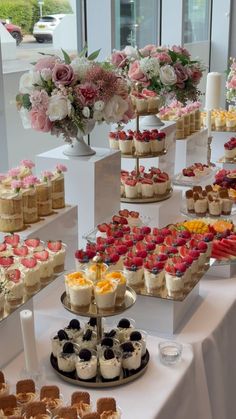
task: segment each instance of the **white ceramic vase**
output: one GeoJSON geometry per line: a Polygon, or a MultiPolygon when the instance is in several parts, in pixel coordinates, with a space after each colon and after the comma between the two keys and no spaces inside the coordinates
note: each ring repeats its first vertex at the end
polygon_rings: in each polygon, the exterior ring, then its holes
{"type": "Polygon", "coordinates": [[[88,135],[93,129],[95,125],[96,121],[92,119],[88,119],[84,125],[84,129],[83,131],[78,129],[77,137],[73,139],[71,143],[70,144],[66,144],[63,153],[68,156],[75,157],[89,156],[97,153],[84,141],[84,136],[88,135]]]}

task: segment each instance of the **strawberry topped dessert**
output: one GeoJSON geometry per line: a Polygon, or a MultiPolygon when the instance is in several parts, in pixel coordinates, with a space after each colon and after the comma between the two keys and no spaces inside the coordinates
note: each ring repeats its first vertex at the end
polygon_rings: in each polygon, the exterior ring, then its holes
{"type": "Polygon", "coordinates": [[[10,248],[14,248],[18,246],[20,242],[20,236],[18,234],[14,233],[15,234],[6,235],[4,238],[4,243],[6,243],[8,249],[10,246],[10,248]]]}
{"type": "Polygon", "coordinates": [[[151,136],[149,131],[144,131],[142,132],[138,131],[134,133],[134,140],[135,150],[137,155],[146,155],[150,154],[151,150],[151,136]]]}
{"type": "Polygon", "coordinates": [[[114,149],[119,150],[119,143],[118,132],[110,132],[109,135],[109,145],[111,149],[114,149]]]}
{"type": "Polygon", "coordinates": [[[224,150],[225,158],[229,160],[232,159],[234,159],[236,156],[236,137],[231,137],[229,141],[227,141],[224,145],[224,150]]]}
{"type": "Polygon", "coordinates": [[[40,288],[40,268],[39,264],[34,256],[28,256],[21,259],[20,260],[20,264],[19,268],[24,274],[24,285],[26,292],[26,293],[31,295],[36,293],[40,288]]]}
{"type": "Polygon", "coordinates": [[[40,271],[40,280],[42,284],[46,284],[51,281],[54,271],[54,265],[53,256],[49,254],[50,253],[46,250],[41,250],[43,251],[34,252],[34,256],[36,259],[39,265],[40,271]]]}
{"type": "Polygon", "coordinates": [[[153,261],[149,259],[144,264],[144,279],[146,288],[148,292],[152,292],[155,290],[159,290],[164,284],[164,280],[165,276],[164,271],[165,262],[158,261],[154,262],[153,261]]]}
{"type": "Polygon", "coordinates": [[[38,238],[29,238],[24,241],[24,243],[28,248],[30,252],[31,253],[32,253],[44,250],[44,243],[38,238]]]}
{"type": "Polygon", "coordinates": [[[135,256],[135,257],[126,258],[124,261],[124,273],[126,277],[128,285],[133,286],[138,286],[143,284],[143,276],[144,272],[143,267],[143,258],[135,256]]]}
{"type": "Polygon", "coordinates": [[[7,281],[5,288],[6,299],[7,305],[11,308],[15,308],[19,306],[23,303],[24,289],[24,275],[19,269],[15,269],[9,268],[5,273],[5,277],[7,281]]]}
{"type": "Polygon", "coordinates": [[[179,298],[183,297],[184,287],[184,277],[187,267],[186,263],[183,262],[174,264],[169,263],[165,265],[165,279],[166,283],[167,293],[169,297],[179,298]]]}
{"type": "Polygon", "coordinates": [[[122,154],[126,154],[131,155],[133,154],[134,141],[133,140],[133,133],[130,129],[129,131],[126,135],[125,131],[118,131],[119,144],[119,148],[122,154]]]}
{"type": "Polygon", "coordinates": [[[76,270],[79,271],[85,269],[88,264],[93,258],[96,254],[96,251],[91,249],[85,249],[87,250],[80,249],[75,252],[75,262],[76,270]]]}
{"type": "Polygon", "coordinates": [[[66,245],[60,240],[48,240],[46,249],[53,258],[53,262],[54,272],[62,272],[64,269],[65,260],[66,252],[66,245]]]}

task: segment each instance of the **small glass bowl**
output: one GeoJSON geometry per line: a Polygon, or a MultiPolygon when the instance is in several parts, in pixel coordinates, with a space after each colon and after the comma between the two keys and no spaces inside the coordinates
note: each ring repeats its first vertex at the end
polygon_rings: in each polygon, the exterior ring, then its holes
{"type": "Polygon", "coordinates": [[[182,355],[183,345],[180,343],[173,341],[163,341],[165,342],[161,342],[158,344],[159,350],[159,354],[161,362],[165,365],[173,365],[180,361],[182,355]]]}

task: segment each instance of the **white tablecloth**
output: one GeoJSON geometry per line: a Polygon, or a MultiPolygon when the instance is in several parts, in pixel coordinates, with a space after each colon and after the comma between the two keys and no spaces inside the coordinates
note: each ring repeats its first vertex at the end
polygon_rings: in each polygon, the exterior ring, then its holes
{"type": "MultiPolygon", "coordinates": [[[[172,419],[236,419],[236,399],[235,395],[236,371],[235,363],[236,343],[235,327],[236,323],[236,279],[223,280],[207,279],[201,282],[199,304],[189,315],[189,319],[181,331],[173,337],[184,344],[183,358],[181,362],[173,367],[162,366],[158,356],[158,343],[161,339],[156,336],[148,336],[148,343],[151,359],[146,373],[136,381],[124,386],[102,390],[90,390],[91,398],[96,401],[98,397],[109,395],[115,397],[123,413],[122,418],[129,419],[172,419]]],[[[37,299],[35,306],[35,317],[39,358],[43,373],[42,382],[57,383],[60,387],[66,403],[70,400],[70,394],[77,388],[69,384],[63,382],[56,376],[49,363],[50,343],[49,337],[57,330],[65,325],[74,316],[62,308],[60,299],[63,287],[61,283],[51,285],[52,288],[50,294],[46,288],[37,299]]],[[[19,376],[24,364],[23,354],[21,354],[3,370],[12,385],[19,376]]]]}

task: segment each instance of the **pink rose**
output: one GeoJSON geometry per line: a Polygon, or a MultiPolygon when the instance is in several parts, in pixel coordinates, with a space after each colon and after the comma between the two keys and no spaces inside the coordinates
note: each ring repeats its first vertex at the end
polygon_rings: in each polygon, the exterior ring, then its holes
{"type": "Polygon", "coordinates": [[[168,53],[166,52],[159,52],[161,53],[157,53],[153,56],[159,59],[160,63],[165,63],[169,64],[173,61],[172,60],[168,53]]]}
{"type": "Polygon", "coordinates": [[[183,89],[185,87],[185,83],[184,82],[188,79],[188,75],[187,71],[182,64],[177,62],[177,63],[173,64],[175,65],[173,66],[177,77],[177,84],[176,82],[177,87],[178,87],[183,89]]]}
{"type": "Polygon", "coordinates": [[[230,81],[227,82],[227,88],[230,88],[235,89],[236,87],[236,76],[233,76],[230,81]]]}
{"type": "Polygon", "coordinates": [[[192,67],[188,68],[188,73],[189,77],[191,80],[193,84],[198,84],[201,78],[203,73],[202,72],[199,68],[195,67],[192,67]]]}
{"type": "Polygon", "coordinates": [[[98,97],[98,90],[96,86],[93,83],[87,82],[86,83],[76,86],[75,91],[76,96],[79,102],[84,106],[93,105],[94,103],[98,97]]]}
{"type": "Polygon", "coordinates": [[[143,85],[147,87],[150,83],[147,78],[145,74],[142,71],[140,67],[140,65],[138,61],[134,61],[131,65],[128,74],[129,78],[133,81],[139,82],[143,84],[143,85]]]}
{"type": "Polygon", "coordinates": [[[17,176],[18,176],[20,172],[20,168],[18,167],[14,167],[16,168],[13,168],[8,171],[8,175],[13,178],[17,178],[17,176]]]}
{"type": "Polygon", "coordinates": [[[18,192],[20,189],[21,188],[23,187],[22,181],[18,180],[13,180],[11,183],[11,188],[18,192]]]}
{"type": "Polygon", "coordinates": [[[75,78],[74,72],[71,66],[66,64],[56,64],[53,69],[52,75],[52,79],[54,83],[58,86],[59,85],[70,85],[74,80],[74,76],[75,78]]]}
{"type": "Polygon", "coordinates": [[[26,177],[23,180],[23,186],[26,188],[32,187],[38,183],[40,182],[38,178],[37,177],[33,175],[30,175],[26,177]]]}
{"type": "Polygon", "coordinates": [[[67,171],[67,167],[65,165],[61,164],[57,164],[56,166],[56,170],[60,173],[62,172],[66,172],[67,171]]]}
{"type": "Polygon", "coordinates": [[[121,51],[116,51],[112,53],[111,57],[111,61],[114,66],[118,68],[122,68],[126,65],[127,59],[127,58],[126,54],[121,51]]]}
{"type": "Polygon", "coordinates": [[[37,71],[42,71],[44,69],[53,69],[57,61],[56,57],[52,57],[50,56],[48,57],[44,57],[38,60],[38,61],[35,65],[34,70],[37,71]]]}
{"type": "Polygon", "coordinates": [[[29,116],[31,121],[31,127],[37,131],[45,132],[49,132],[51,130],[52,124],[45,112],[44,110],[39,110],[33,109],[29,112],[29,116]]]}
{"type": "Polygon", "coordinates": [[[176,53],[179,54],[186,56],[186,57],[190,57],[190,54],[186,48],[179,46],[173,45],[171,49],[172,50],[176,53]]]}
{"type": "Polygon", "coordinates": [[[140,52],[143,57],[146,57],[152,55],[152,57],[155,52],[156,52],[157,48],[155,45],[152,44],[146,45],[144,48],[140,49],[140,52]]]}

